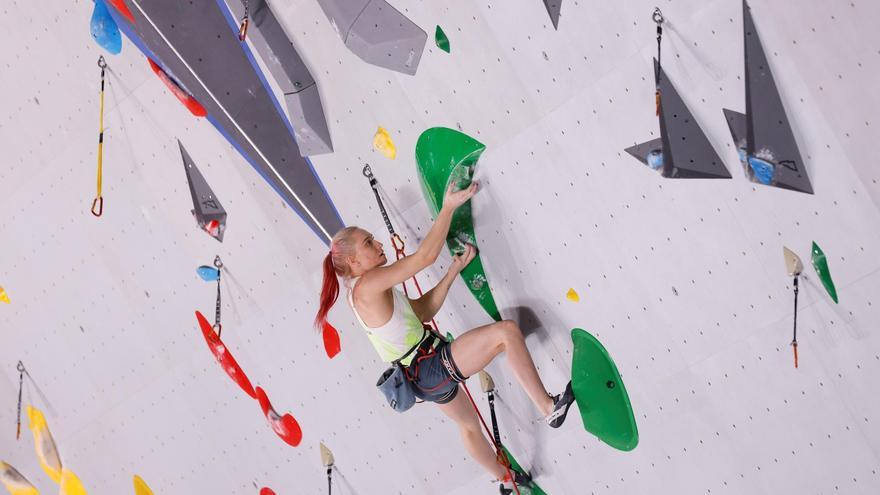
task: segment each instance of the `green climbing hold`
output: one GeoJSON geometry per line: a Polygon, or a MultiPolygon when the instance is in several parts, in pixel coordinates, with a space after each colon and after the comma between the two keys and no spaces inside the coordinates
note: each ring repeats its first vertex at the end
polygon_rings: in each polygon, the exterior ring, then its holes
{"type": "Polygon", "coordinates": [[[838,297],[834,283],[831,277],[830,271],[828,267],[826,256],[820,247],[814,241],[812,244],[812,264],[822,283],[829,295],[835,303],[838,303],[838,297]]]}
{"type": "MultiPolygon", "coordinates": [[[[462,133],[448,128],[436,127],[424,131],[419,137],[416,147],[416,160],[418,167],[423,191],[435,217],[441,208],[447,185],[453,182],[458,189],[469,187],[478,159],[485,149],[485,145],[462,133]]],[[[493,319],[500,322],[501,318],[491,292],[479,254],[474,259],[460,274],[468,288],[480,304],[493,319]]],[[[449,233],[446,240],[449,251],[456,255],[463,249],[465,242],[477,246],[471,209],[470,200],[456,210],[453,216],[449,233]]]]}
{"type": "MultiPolygon", "coordinates": [[[[521,495],[547,495],[533,480],[529,486],[518,486],[521,495]]],[[[511,464],[511,468],[522,473],[526,473],[510,453],[506,447],[502,446],[503,450],[511,464]]]]}
{"type": "Polygon", "coordinates": [[[624,451],[630,451],[638,445],[638,431],[630,401],[623,382],[613,361],[604,347],[594,336],[579,328],[574,328],[571,332],[574,348],[572,360],[572,387],[585,429],[612,447],[624,451]]]}
{"type": "Polygon", "coordinates": [[[438,48],[450,54],[450,43],[448,38],[440,26],[438,25],[435,32],[435,42],[438,48]]]}

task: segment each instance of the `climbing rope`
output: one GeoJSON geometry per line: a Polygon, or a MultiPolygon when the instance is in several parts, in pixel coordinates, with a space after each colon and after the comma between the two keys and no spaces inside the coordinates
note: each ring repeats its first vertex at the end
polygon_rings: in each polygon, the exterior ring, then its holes
{"type": "Polygon", "coordinates": [[[108,67],[102,55],[100,56],[97,63],[101,70],[100,79],[101,79],[100,90],[100,114],[99,135],[97,161],[97,191],[95,199],[93,201],[91,211],[94,216],[99,217],[102,215],[103,209],[102,184],[102,168],[103,148],[104,126],[103,122],[104,108],[105,78],[105,69],[108,67]]]}
{"type": "Polygon", "coordinates": [[[794,357],[794,366],[797,370],[798,366],[798,353],[797,349],[798,345],[797,340],[797,305],[799,289],[798,283],[799,277],[795,275],[794,280],[794,318],[793,339],[791,343],[793,349],[794,357]]]}
{"type": "Polygon", "coordinates": [[[328,492],[328,495],[332,495],[332,466],[328,466],[327,469],[328,492]]]}
{"type": "Polygon", "coordinates": [[[18,396],[17,417],[17,427],[16,440],[20,440],[21,426],[21,411],[22,401],[23,379],[26,370],[22,362],[18,361],[16,369],[20,372],[20,379],[18,396]]]}
{"type": "Polygon", "coordinates": [[[242,19],[240,24],[239,35],[239,40],[243,43],[246,39],[249,22],[249,0],[245,0],[244,5],[244,15],[242,19]]]}
{"type": "Polygon", "coordinates": [[[223,264],[218,254],[214,260],[213,264],[217,271],[217,287],[215,311],[215,322],[213,328],[217,333],[217,337],[220,338],[222,330],[221,319],[221,289],[220,287],[223,264]]]}
{"type": "MultiPolygon", "coordinates": [[[[395,231],[385,208],[378,190],[378,182],[368,164],[363,167],[362,173],[367,178],[376,198],[381,213],[395,250],[397,261],[405,257],[405,243],[395,231]],[[397,241],[400,244],[398,248],[397,241]]],[[[478,417],[487,435],[492,439],[497,458],[505,468],[517,495],[521,495],[510,467],[510,463],[501,446],[500,441],[493,436],[482,415],[465,382],[459,383],[464,390],[478,417]]],[[[412,280],[420,298],[423,292],[414,273],[412,280]]],[[[433,317],[431,323],[433,331],[442,337],[439,327],[433,317]]],[[[402,282],[404,293],[408,296],[406,282],[402,282]]]]}
{"type": "Polygon", "coordinates": [[[655,7],[652,16],[652,18],[656,25],[657,57],[657,68],[655,76],[655,103],[656,115],[659,116],[660,112],[661,95],[660,88],[661,55],[661,43],[663,31],[662,26],[664,19],[663,15],[659,7],[655,7]]]}

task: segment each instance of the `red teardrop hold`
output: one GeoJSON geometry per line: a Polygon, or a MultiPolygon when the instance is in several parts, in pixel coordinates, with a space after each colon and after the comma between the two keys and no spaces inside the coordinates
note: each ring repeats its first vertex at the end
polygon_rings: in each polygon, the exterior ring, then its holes
{"type": "Polygon", "coordinates": [[[324,345],[328,358],[333,359],[341,350],[341,344],[339,335],[336,329],[328,322],[324,322],[323,327],[323,337],[324,345]]]}
{"type": "Polygon", "coordinates": [[[196,311],[195,313],[200,327],[209,349],[228,376],[239,385],[240,388],[252,398],[257,399],[255,392],[252,385],[247,376],[218,336],[214,330],[211,324],[200,312],[196,311]]]}
{"type": "Polygon", "coordinates": [[[298,423],[292,415],[288,414],[281,416],[274,410],[264,390],[260,387],[256,387],[256,391],[257,399],[265,416],[274,432],[283,440],[288,444],[294,447],[298,446],[302,439],[302,431],[298,423]]]}
{"type": "Polygon", "coordinates": [[[188,93],[175,81],[153,60],[148,58],[149,64],[154,72],[163,82],[174,95],[194,116],[203,117],[207,115],[207,112],[204,108],[193,96],[188,93]]]}
{"type": "Polygon", "coordinates": [[[267,487],[265,487],[260,490],[260,494],[258,495],[276,495],[274,491],[267,487]]]}

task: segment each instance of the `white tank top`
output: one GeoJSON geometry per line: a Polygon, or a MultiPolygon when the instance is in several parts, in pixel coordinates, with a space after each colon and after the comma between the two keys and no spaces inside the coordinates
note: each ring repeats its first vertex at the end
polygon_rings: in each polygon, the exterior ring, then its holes
{"type": "MultiPolygon", "coordinates": [[[[359,276],[351,279],[347,297],[349,303],[357,319],[382,360],[386,362],[391,362],[398,359],[419,343],[425,333],[423,324],[414,312],[407,296],[396,288],[392,288],[393,302],[392,314],[388,322],[379,327],[374,328],[370,327],[362,320],[355,307],[353,299],[353,290],[359,278],[359,276]]],[[[409,365],[417,353],[413,352],[400,362],[405,366],[409,365]]]]}

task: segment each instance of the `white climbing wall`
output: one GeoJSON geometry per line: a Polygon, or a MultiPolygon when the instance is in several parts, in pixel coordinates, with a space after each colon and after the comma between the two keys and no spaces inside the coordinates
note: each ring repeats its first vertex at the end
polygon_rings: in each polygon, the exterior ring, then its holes
{"type": "MultiPolygon", "coordinates": [[[[667,0],[659,3],[666,17],[663,66],[734,176],[733,180],[663,180],[622,150],[657,135],[651,62],[656,50],[651,2],[563,1],[559,31],[554,31],[541,0],[390,2],[429,33],[429,44],[414,78],[369,66],[345,49],[315,0],[289,0],[272,4],[319,84],[336,152],[312,160],[346,223],[367,227],[384,240],[384,227],[360,167],[369,162],[388,195],[397,227],[412,247],[430,226],[412,155],[418,135],[431,126],[457,127],[489,146],[477,168],[482,187],[474,202],[481,254],[501,313],[531,329],[527,342],[550,389],[559,390],[570,372],[570,328],[584,327],[602,339],[623,374],[637,418],[641,444],[629,454],[612,450],[583,430],[576,411],[558,432],[543,426],[501,359],[489,368],[499,386],[501,429],[505,441],[548,494],[875,494],[880,492],[880,335],[880,168],[876,163],[880,70],[880,3],[865,0],[752,1],[755,20],[816,192],[813,196],[754,185],[742,173],[721,109],[744,110],[741,3],[734,1],[667,0]],[[799,310],[800,369],[792,369],[792,291],[781,257],[785,244],[807,263],[799,310]],[[813,240],[826,250],[841,304],[830,302],[808,261],[813,240]],[[391,132],[399,152],[394,162],[371,150],[372,135],[379,124],[391,132]],[[449,36],[453,53],[445,54],[430,43],[437,23],[449,36]],[[569,287],[581,294],[579,304],[564,299],[569,287]]],[[[100,50],[87,34],[92,1],[2,0],[0,7],[2,112],[0,116],[0,281],[13,303],[0,306],[0,456],[47,493],[57,490],[38,467],[29,433],[14,442],[18,359],[31,371],[24,399],[44,410],[64,461],[93,495],[132,493],[131,475],[140,474],[158,494],[254,494],[267,485],[281,495],[325,493],[326,484],[317,444],[323,440],[338,460],[333,494],[497,494],[487,475],[467,459],[452,425],[433,407],[423,405],[402,416],[387,408],[373,386],[383,367],[343,304],[330,314],[342,337],[343,354],[329,361],[312,326],[325,247],[208,122],[191,117],[151,72],[143,55],[125,38],[121,56],[109,57],[104,174],[105,215],[97,220],[88,211],[94,192],[100,50]],[[269,429],[255,401],[246,398],[217,367],[195,324],[194,309],[211,316],[215,289],[194,273],[218,253],[224,261],[224,339],[255,385],[265,387],[279,412],[292,412],[305,432],[299,448],[288,447],[269,429]],[[197,231],[176,138],[183,142],[230,214],[223,245],[197,231]]],[[[438,319],[442,329],[456,333],[489,320],[459,282],[438,319]]],[[[425,280],[435,280],[450,259],[445,255],[425,280]]]]}

